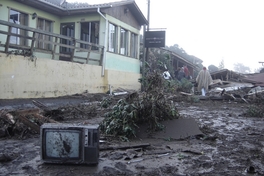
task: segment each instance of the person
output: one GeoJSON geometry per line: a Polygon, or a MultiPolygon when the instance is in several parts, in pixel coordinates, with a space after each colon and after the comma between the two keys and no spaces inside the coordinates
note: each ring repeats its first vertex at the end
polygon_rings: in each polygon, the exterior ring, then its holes
{"type": "Polygon", "coordinates": [[[213,82],[212,79],[211,75],[210,75],[209,71],[207,71],[206,67],[202,67],[204,68],[199,72],[197,77],[196,78],[196,82],[198,85],[198,91],[201,91],[203,96],[205,96],[206,92],[208,92],[208,88],[211,83],[213,82]]]}
{"type": "Polygon", "coordinates": [[[181,68],[179,66],[175,71],[174,73],[175,79],[178,79],[178,75],[181,68]]]}
{"type": "Polygon", "coordinates": [[[179,72],[178,75],[178,80],[181,81],[185,76],[184,72],[184,68],[182,67],[179,72]]]}
{"type": "Polygon", "coordinates": [[[185,77],[187,79],[189,79],[189,73],[190,75],[187,65],[184,65],[183,69],[184,67],[184,71],[185,77]]]}

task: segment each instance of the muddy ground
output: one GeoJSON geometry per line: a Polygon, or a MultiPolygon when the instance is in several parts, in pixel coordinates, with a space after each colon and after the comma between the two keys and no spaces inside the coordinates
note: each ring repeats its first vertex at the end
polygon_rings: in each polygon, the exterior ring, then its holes
{"type": "MultiPolygon", "coordinates": [[[[158,175],[177,175],[181,176],[186,175],[221,176],[264,175],[264,122],[262,118],[245,117],[243,114],[249,105],[245,103],[239,103],[231,101],[215,101],[207,100],[196,103],[184,102],[186,101],[175,102],[182,118],[192,118],[196,121],[204,135],[194,136],[179,140],[169,139],[158,139],[154,137],[139,138],[131,139],[130,142],[122,142],[116,139],[107,137],[99,147],[112,146],[125,146],[143,144],[150,144],[150,146],[141,148],[122,150],[108,150],[100,151],[100,158],[97,166],[74,165],[44,164],[40,159],[40,146],[39,135],[30,133],[22,137],[18,135],[10,137],[0,138],[0,152],[1,156],[8,156],[11,160],[0,162],[0,175],[6,175],[11,176],[16,175],[39,175],[43,176],[90,175],[147,175],[151,176],[158,175]]],[[[103,95],[95,95],[91,96],[74,96],[55,99],[38,99],[43,103],[49,107],[53,108],[66,107],[79,107],[95,105],[100,101],[103,95]]],[[[98,124],[103,118],[104,110],[97,107],[95,111],[89,115],[77,114],[71,110],[64,114],[62,119],[56,119],[63,123],[81,123],[98,124]]],[[[30,100],[0,100],[0,109],[25,109],[35,107],[30,100]]]]}

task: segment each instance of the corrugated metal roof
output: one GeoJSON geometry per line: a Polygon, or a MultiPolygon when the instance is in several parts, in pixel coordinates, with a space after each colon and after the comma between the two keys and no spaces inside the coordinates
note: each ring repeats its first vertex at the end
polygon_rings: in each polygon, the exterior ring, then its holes
{"type": "Polygon", "coordinates": [[[264,73],[256,73],[258,74],[247,75],[245,78],[241,79],[246,82],[252,83],[257,86],[264,86],[264,73]]]}
{"type": "Polygon", "coordinates": [[[64,0],[41,0],[47,3],[49,3],[55,5],[59,7],[62,7],[68,9],[78,9],[91,8],[95,8],[108,6],[112,5],[121,5],[125,3],[132,2],[134,2],[134,0],[129,0],[113,1],[105,3],[96,4],[92,4],[80,2],[74,2],[70,3],[66,1],[68,0],[62,1],[64,0]]]}
{"type": "Polygon", "coordinates": [[[105,3],[99,4],[79,3],[78,2],[74,3],[69,3],[67,1],[59,0],[13,0],[19,2],[32,7],[34,8],[41,9],[49,13],[54,14],[59,16],[68,15],[73,15],[87,13],[93,13],[97,12],[98,8],[102,9],[121,6],[124,5],[128,6],[128,7],[133,15],[135,16],[138,21],[140,25],[148,24],[147,20],[137,5],[135,1],[136,0],[124,0],[105,3]]]}

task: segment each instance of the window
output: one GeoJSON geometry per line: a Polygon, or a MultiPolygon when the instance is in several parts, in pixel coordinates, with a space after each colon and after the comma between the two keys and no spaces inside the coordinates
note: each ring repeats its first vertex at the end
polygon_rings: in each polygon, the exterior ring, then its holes
{"type": "MultiPolygon", "coordinates": [[[[37,29],[40,29],[47,32],[52,32],[52,21],[47,20],[39,18],[38,17],[37,29]]],[[[36,44],[36,47],[42,49],[51,50],[51,44],[46,43],[42,41],[38,41],[36,44]]],[[[39,34],[38,37],[38,39],[50,41],[52,41],[52,37],[50,36],[45,35],[41,34],[39,34]]]]}
{"type": "MultiPolygon", "coordinates": [[[[64,35],[68,37],[74,38],[75,32],[75,27],[74,23],[64,23],[66,24],[61,24],[61,35],[64,35]]],[[[61,48],[60,52],[65,53],[73,52],[72,51],[72,49],[67,47],[61,47],[61,48]]],[[[71,40],[63,39],[61,39],[61,43],[67,45],[71,45],[73,44],[71,40]]]]}
{"type": "MultiPolygon", "coordinates": [[[[83,22],[85,23],[81,23],[81,34],[80,39],[87,42],[95,44],[99,44],[99,22],[83,22]]],[[[83,44],[81,43],[80,47],[83,48],[84,48],[88,49],[88,45],[87,44],[83,44]]]]}
{"type": "MultiPolygon", "coordinates": [[[[28,15],[15,10],[10,9],[10,12],[9,21],[15,23],[15,24],[19,24],[27,26],[28,24],[28,15]]],[[[26,39],[21,37],[13,36],[11,36],[10,39],[10,43],[13,44],[22,45],[26,45],[26,39]]],[[[11,31],[12,33],[21,35],[26,36],[27,32],[24,30],[17,28],[12,27],[11,31]]]]}
{"type": "Polygon", "coordinates": [[[131,33],[130,48],[130,56],[136,58],[137,58],[138,52],[138,35],[137,35],[133,33],[131,33]]]}
{"type": "Polygon", "coordinates": [[[117,34],[117,27],[114,25],[110,23],[109,26],[109,39],[108,50],[111,52],[116,52],[116,44],[117,38],[116,40],[117,34]]]}
{"type": "Polygon", "coordinates": [[[120,54],[125,55],[127,55],[128,51],[127,53],[127,47],[128,43],[127,45],[128,39],[128,33],[125,29],[121,28],[120,33],[120,54]]]}

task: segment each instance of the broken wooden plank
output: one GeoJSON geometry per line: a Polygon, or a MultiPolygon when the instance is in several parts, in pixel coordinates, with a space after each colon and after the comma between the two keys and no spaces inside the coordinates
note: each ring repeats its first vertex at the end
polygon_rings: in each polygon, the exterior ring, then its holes
{"type": "Polygon", "coordinates": [[[15,114],[24,116],[27,115],[36,114],[40,113],[40,110],[38,109],[28,109],[24,110],[19,110],[15,112],[15,114]]]}
{"type": "Polygon", "coordinates": [[[229,97],[231,97],[235,100],[237,99],[231,94],[225,93],[223,94],[229,97]]]}
{"type": "Polygon", "coordinates": [[[18,115],[19,120],[25,125],[28,127],[29,127],[38,133],[40,133],[40,127],[36,124],[35,123],[30,121],[30,120],[25,117],[20,115],[19,117],[18,115]]]}
{"type": "Polygon", "coordinates": [[[34,117],[37,118],[43,122],[56,123],[60,123],[52,119],[46,117],[39,114],[33,114],[34,117]]]}
{"type": "Polygon", "coordinates": [[[33,104],[44,111],[50,111],[50,107],[49,109],[47,106],[40,102],[35,100],[32,100],[33,104]]]}
{"type": "Polygon", "coordinates": [[[124,95],[128,93],[129,92],[116,92],[112,94],[116,96],[119,95],[124,95]]]}
{"type": "Polygon", "coordinates": [[[249,104],[249,102],[243,98],[241,98],[242,100],[248,104],[249,104]]]}
{"type": "Polygon", "coordinates": [[[190,96],[192,96],[192,94],[184,92],[180,92],[181,95],[190,96]]]}
{"type": "Polygon", "coordinates": [[[123,149],[138,148],[143,148],[148,147],[151,145],[147,143],[145,144],[141,144],[126,146],[115,146],[117,147],[112,146],[108,147],[100,148],[100,151],[111,150],[115,150],[120,149],[125,150],[123,149]]]}

